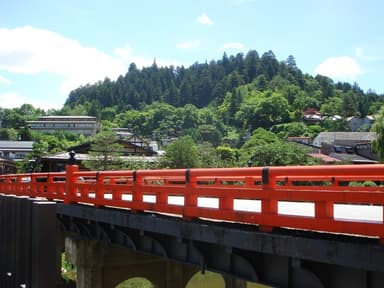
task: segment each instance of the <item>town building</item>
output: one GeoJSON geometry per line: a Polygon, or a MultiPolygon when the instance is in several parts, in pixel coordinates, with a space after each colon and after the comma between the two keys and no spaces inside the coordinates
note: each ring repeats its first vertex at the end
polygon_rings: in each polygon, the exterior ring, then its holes
{"type": "Polygon", "coordinates": [[[312,145],[317,147],[321,147],[323,143],[326,143],[334,145],[345,146],[353,146],[357,144],[364,143],[370,143],[377,138],[377,134],[374,132],[321,132],[318,136],[313,139],[312,145]]]}
{"type": "MultiPolygon", "coordinates": [[[[83,162],[90,160],[89,151],[90,153],[92,142],[88,142],[83,144],[69,148],[67,152],[63,152],[52,155],[42,157],[39,161],[43,172],[55,172],[64,171],[67,164],[70,158],[70,152],[74,153],[74,164],[80,165],[80,169],[85,169],[83,162]]],[[[160,153],[154,150],[153,143],[149,143],[140,137],[130,133],[125,135],[128,136],[121,138],[118,142],[123,148],[121,157],[119,156],[122,160],[131,161],[142,161],[152,163],[158,161],[160,153]]]]}
{"type": "Polygon", "coordinates": [[[3,140],[5,141],[0,141],[0,157],[10,160],[20,160],[24,159],[27,155],[27,154],[32,152],[33,151],[33,147],[34,141],[13,141],[3,140]]]}
{"type": "Polygon", "coordinates": [[[100,129],[100,125],[96,118],[92,116],[43,116],[33,121],[27,121],[27,124],[30,129],[36,132],[47,133],[53,133],[59,131],[71,133],[80,135],[89,136],[95,135],[100,129]]]}
{"type": "Polygon", "coordinates": [[[33,151],[33,147],[34,141],[14,141],[2,140],[0,143],[0,174],[12,174],[17,172],[16,163],[24,159],[27,155],[33,151]]]}
{"type": "Polygon", "coordinates": [[[0,158],[0,175],[7,174],[13,174],[17,172],[17,169],[16,164],[14,161],[1,157],[0,158]]]}
{"type": "Polygon", "coordinates": [[[370,115],[360,118],[355,116],[349,117],[347,118],[347,122],[351,130],[351,131],[355,132],[356,131],[369,131],[375,121],[375,117],[370,115]]]}
{"type": "Polygon", "coordinates": [[[377,138],[377,134],[374,132],[321,132],[313,141],[312,145],[320,149],[320,154],[329,156],[328,161],[332,158],[339,161],[357,164],[372,164],[378,162],[378,157],[372,148],[372,142],[377,138]]]}

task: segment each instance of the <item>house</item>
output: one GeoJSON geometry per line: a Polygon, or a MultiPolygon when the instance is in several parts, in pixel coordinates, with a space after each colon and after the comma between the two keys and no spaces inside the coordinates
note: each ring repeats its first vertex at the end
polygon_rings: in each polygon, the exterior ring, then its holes
{"type": "Polygon", "coordinates": [[[341,162],[342,160],[332,157],[328,155],[326,155],[322,153],[310,153],[307,155],[313,158],[318,159],[319,159],[322,164],[327,164],[325,165],[334,164],[338,162],[341,162]]]}
{"type": "Polygon", "coordinates": [[[80,135],[89,136],[95,135],[100,129],[100,124],[97,122],[96,117],[88,116],[43,116],[34,121],[27,121],[27,124],[30,129],[37,132],[46,133],[53,133],[57,131],[61,131],[80,135]]]}
{"type": "Polygon", "coordinates": [[[0,142],[0,174],[12,174],[17,172],[16,162],[23,160],[27,155],[33,151],[33,147],[34,141],[12,141],[4,140],[0,142]]]}
{"type": "Polygon", "coordinates": [[[322,114],[317,110],[312,108],[311,109],[307,109],[303,114],[303,122],[309,125],[312,124],[317,124],[321,122],[323,117],[322,118],[322,114]]]}
{"type": "Polygon", "coordinates": [[[16,163],[14,161],[1,157],[0,158],[0,175],[7,174],[12,174],[17,173],[16,163]]]}
{"type": "MultiPolygon", "coordinates": [[[[76,164],[83,168],[82,162],[85,161],[90,160],[89,152],[91,148],[91,141],[83,144],[69,148],[67,152],[63,152],[53,155],[46,156],[40,159],[42,167],[42,172],[53,172],[64,171],[67,164],[70,158],[70,152],[68,151],[74,152],[73,164],[76,164]]],[[[127,160],[139,161],[143,161],[152,163],[158,161],[158,152],[153,150],[153,146],[141,138],[135,135],[131,134],[127,139],[120,139],[118,143],[124,147],[122,154],[120,158],[127,160]]]]}
{"type": "Polygon", "coordinates": [[[372,151],[372,141],[376,139],[376,133],[372,132],[322,132],[313,140],[313,145],[320,148],[320,153],[329,157],[345,162],[349,162],[355,164],[372,164],[378,162],[378,156],[372,151]]]}
{"type": "Polygon", "coordinates": [[[336,145],[355,146],[356,144],[363,143],[370,143],[377,138],[376,133],[374,132],[321,132],[318,136],[313,139],[312,145],[319,147],[322,147],[322,144],[325,143],[336,145]]]}
{"type": "Polygon", "coordinates": [[[353,132],[358,131],[369,131],[372,125],[375,121],[375,117],[373,116],[367,116],[363,118],[355,117],[357,116],[347,117],[347,122],[349,126],[353,132]]]}
{"type": "Polygon", "coordinates": [[[27,155],[29,153],[33,151],[33,147],[34,141],[13,141],[3,140],[5,141],[0,141],[0,157],[10,160],[16,161],[24,159],[27,155]]]}
{"type": "Polygon", "coordinates": [[[293,136],[289,137],[288,136],[288,140],[289,142],[293,142],[300,143],[310,145],[312,144],[312,139],[311,137],[307,137],[301,136],[299,137],[293,136]]]}

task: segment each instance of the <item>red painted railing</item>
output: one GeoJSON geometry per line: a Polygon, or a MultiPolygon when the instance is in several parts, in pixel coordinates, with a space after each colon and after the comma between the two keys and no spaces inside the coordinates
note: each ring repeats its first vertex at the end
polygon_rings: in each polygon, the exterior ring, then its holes
{"type": "Polygon", "coordinates": [[[67,166],[67,172],[5,175],[0,175],[0,193],[45,198],[51,200],[60,200],[66,203],[82,203],[91,204],[97,207],[107,206],[130,209],[134,211],[152,211],[182,216],[185,220],[199,217],[225,221],[239,222],[259,225],[261,230],[269,231],[276,227],[281,227],[377,237],[384,243],[383,207],[384,203],[384,165],[345,165],[343,166],[306,166],[208,169],[145,170],[131,171],[78,171],[78,166],[67,166]],[[353,182],[375,181],[377,187],[357,187],[348,185],[353,182]],[[335,212],[344,209],[358,213],[357,217],[346,219],[335,212]],[[374,219],[367,218],[366,211],[372,211],[379,215],[374,219]],[[306,213],[300,213],[304,209],[306,213]]]}

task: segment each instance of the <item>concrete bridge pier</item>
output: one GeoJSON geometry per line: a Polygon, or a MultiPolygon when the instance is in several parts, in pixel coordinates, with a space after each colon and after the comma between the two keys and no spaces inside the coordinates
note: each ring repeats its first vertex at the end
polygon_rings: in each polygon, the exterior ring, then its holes
{"type": "MultiPolygon", "coordinates": [[[[123,281],[136,277],[146,278],[157,288],[179,288],[186,287],[189,281],[199,270],[197,267],[158,257],[146,255],[123,248],[110,246],[94,240],[75,240],[71,238],[65,238],[65,247],[67,258],[70,262],[76,265],[77,271],[77,288],[113,288],[123,281]]],[[[229,276],[224,276],[226,288],[246,288],[246,281],[235,279],[229,276]]]]}
{"type": "Polygon", "coordinates": [[[59,262],[56,256],[56,203],[19,196],[13,195],[0,195],[0,287],[9,288],[17,287],[38,288],[50,288],[55,287],[59,276],[59,262]]]}

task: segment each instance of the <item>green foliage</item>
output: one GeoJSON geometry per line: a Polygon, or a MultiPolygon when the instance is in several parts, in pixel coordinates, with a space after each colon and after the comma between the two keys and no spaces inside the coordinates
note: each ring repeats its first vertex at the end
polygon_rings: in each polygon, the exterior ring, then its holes
{"type": "Polygon", "coordinates": [[[371,181],[367,181],[361,182],[354,181],[350,182],[348,186],[355,187],[377,187],[377,184],[375,182],[371,181]]]}
{"type": "Polygon", "coordinates": [[[65,253],[62,253],[61,256],[61,274],[63,278],[64,279],[68,281],[76,281],[77,272],[75,266],[66,260],[65,253]]]}
{"type": "Polygon", "coordinates": [[[342,108],[343,102],[342,98],[338,97],[331,97],[325,101],[321,106],[320,112],[330,115],[341,115],[343,112],[342,108]]]}
{"type": "Polygon", "coordinates": [[[270,131],[268,131],[262,128],[258,128],[253,132],[251,136],[247,141],[242,147],[241,149],[243,150],[251,148],[256,146],[260,146],[266,144],[270,144],[280,140],[279,139],[276,135],[276,134],[270,131]]]}
{"type": "Polygon", "coordinates": [[[151,282],[144,278],[139,277],[135,277],[130,279],[129,279],[117,285],[116,288],[154,288],[154,286],[151,282]]]}
{"type": "Polygon", "coordinates": [[[240,107],[239,111],[235,115],[237,120],[241,123],[244,128],[247,127],[251,128],[252,130],[258,127],[262,127],[267,129],[274,125],[290,121],[289,120],[289,112],[290,108],[287,100],[281,94],[274,92],[268,90],[268,91],[260,93],[254,92],[249,93],[245,98],[240,107]]]}
{"type": "Polygon", "coordinates": [[[94,137],[92,141],[91,146],[89,153],[90,160],[84,162],[84,164],[88,169],[93,170],[116,170],[122,168],[122,161],[120,157],[122,155],[124,147],[118,143],[119,138],[115,132],[108,130],[98,134],[94,137]]]}
{"type": "Polygon", "coordinates": [[[323,120],[322,125],[322,126],[324,129],[324,130],[332,132],[346,132],[350,131],[350,127],[347,122],[344,118],[340,119],[328,119],[330,118],[323,120]]]}
{"type": "Polygon", "coordinates": [[[374,125],[372,126],[371,131],[375,132],[377,133],[377,137],[373,144],[374,151],[378,154],[380,162],[384,164],[384,106],[379,112],[379,113],[376,117],[376,121],[374,125]]]}
{"type": "Polygon", "coordinates": [[[296,144],[287,142],[278,141],[271,144],[266,144],[254,147],[251,152],[251,156],[248,160],[252,160],[252,166],[276,166],[299,165],[312,165],[317,162],[311,157],[307,156],[308,151],[300,147],[296,144]]]}
{"type": "Polygon", "coordinates": [[[238,153],[237,149],[234,149],[226,145],[223,145],[218,147],[217,146],[216,150],[222,160],[231,162],[236,161],[238,157],[238,153]]]}
{"type": "Polygon", "coordinates": [[[18,137],[19,135],[17,130],[13,128],[0,128],[0,139],[3,140],[14,140],[12,141],[18,140],[18,137]]]}
{"type": "Polygon", "coordinates": [[[310,152],[304,147],[302,147],[297,144],[283,141],[275,134],[272,132],[260,128],[256,130],[248,140],[240,149],[240,166],[247,166],[250,162],[254,166],[302,165],[310,165],[317,162],[313,159],[306,155],[310,152]]]}
{"type": "MultiPolygon", "coordinates": [[[[154,62],[152,66],[139,69],[133,62],[129,67],[128,72],[114,81],[107,78],[92,85],[81,86],[71,92],[62,110],[50,110],[46,112],[27,104],[11,109],[0,109],[0,138],[6,140],[35,140],[37,144],[34,157],[66,150],[70,145],[84,143],[86,139],[57,134],[49,135],[34,135],[27,126],[27,121],[46,115],[92,115],[97,117],[105,128],[126,127],[136,134],[146,138],[158,141],[186,136],[190,136],[194,143],[199,143],[200,156],[184,165],[210,167],[227,167],[231,165],[244,165],[249,158],[253,156],[255,147],[271,144],[291,136],[307,136],[314,137],[322,131],[349,131],[345,120],[339,121],[327,120],[318,125],[307,125],[301,122],[303,111],[309,108],[314,108],[329,116],[340,115],[345,117],[354,115],[362,117],[370,113],[377,113],[384,104],[384,97],[371,90],[365,93],[356,84],[342,83],[334,83],[330,78],[319,75],[315,77],[302,73],[296,64],[295,58],[291,55],[284,61],[279,62],[272,51],[268,51],[260,57],[257,51],[251,50],[247,54],[225,55],[217,61],[195,63],[189,67],[158,67],[154,62]],[[234,160],[229,149],[239,149],[234,160]]],[[[164,159],[170,163],[153,164],[133,162],[119,163],[123,168],[169,166],[183,166],[174,159],[164,159]]],[[[382,150],[384,140],[379,139],[374,149],[382,150]]],[[[375,129],[380,132],[380,124],[375,129]]]]}
{"type": "Polygon", "coordinates": [[[283,139],[294,136],[306,136],[311,133],[310,132],[308,127],[302,122],[292,122],[290,123],[274,125],[271,129],[271,131],[278,135],[279,137],[283,139]]]}
{"type": "Polygon", "coordinates": [[[198,154],[196,145],[193,140],[191,136],[183,136],[173,142],[166,147],[165,162],[166,167],[173,168],[190,168],[199,167],[198,154]]]}

